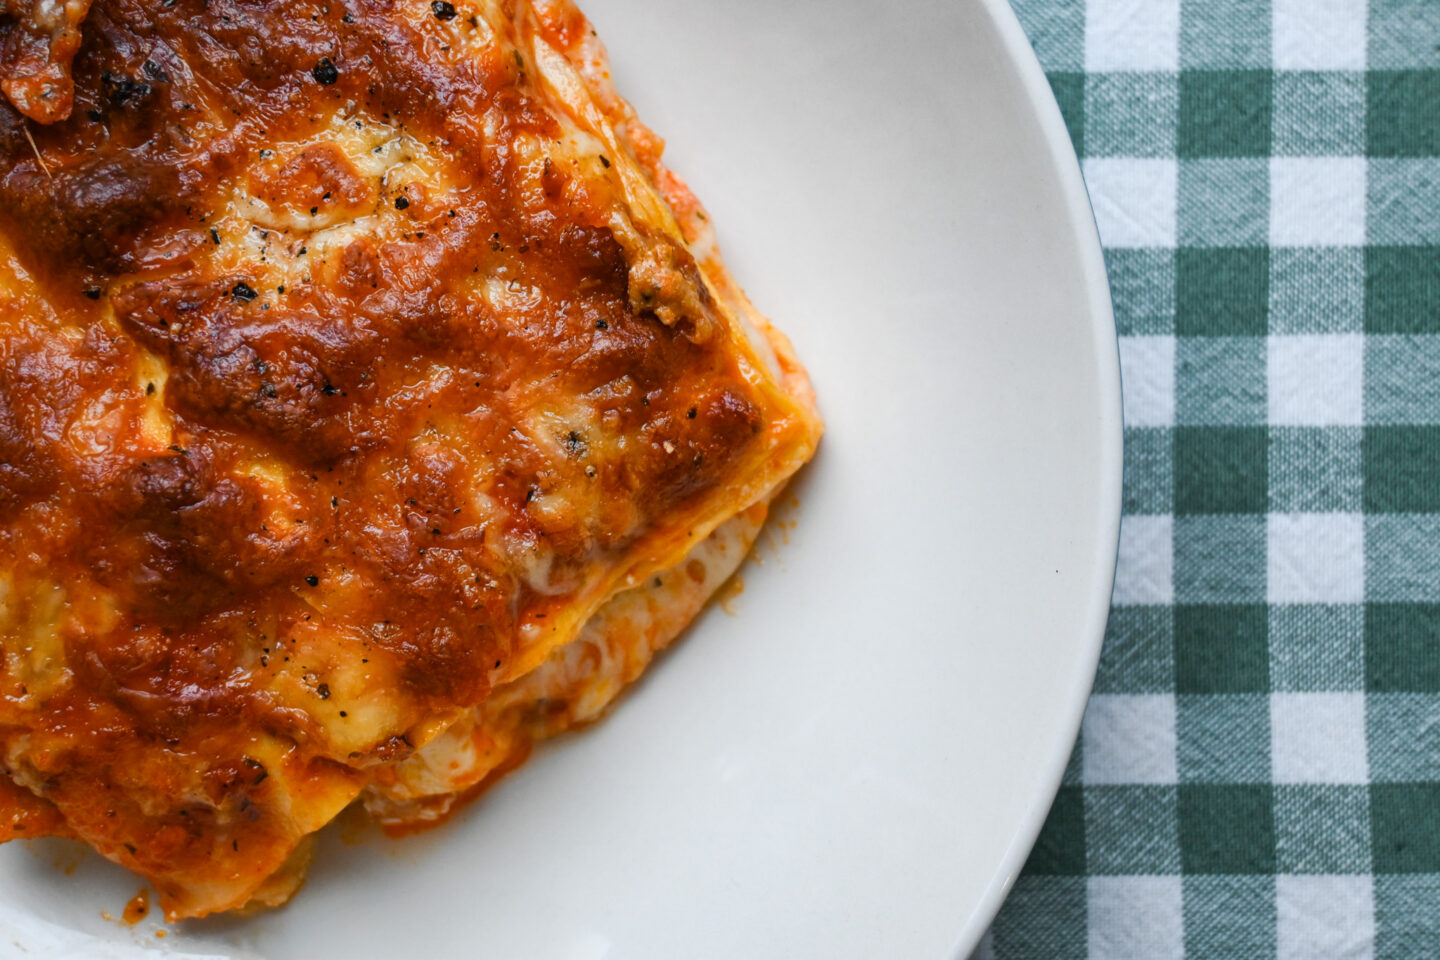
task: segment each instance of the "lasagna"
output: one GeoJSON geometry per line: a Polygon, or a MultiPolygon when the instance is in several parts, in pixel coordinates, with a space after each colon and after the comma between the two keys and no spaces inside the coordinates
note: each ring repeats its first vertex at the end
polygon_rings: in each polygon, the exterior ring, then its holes
{"type": "Polygon", "coordinates": [[[535,741],[595,718],[695,616],[748,551],[777,491],[813,455],[821,430],[808,380],[785,338],[755,311],[722,265],[706,211],[661,160],[663,144],[613,90],[603,49],[586,19],[565,0],[0,0],[0,839],[68,835],[147,878],[170,920],[285,903],[303,879],[311,836],[352,803],[395,831],[436,823],[485,782],[521,761],[535,741]]]}

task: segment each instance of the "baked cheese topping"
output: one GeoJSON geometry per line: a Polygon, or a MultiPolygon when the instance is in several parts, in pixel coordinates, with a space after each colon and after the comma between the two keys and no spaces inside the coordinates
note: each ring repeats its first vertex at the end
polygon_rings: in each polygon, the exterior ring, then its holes
{"type": "Polygon", "coordinates": [[[589,622],[592,647],[654,651],[684,627],[719,580],[670,594],[645,588],[713,547],[712,532],[748,509],[742,554],[770,496],[812,454],[821,431],[803,369],[724,271],[699,204],[659,160],[662,145],[614,93],[594,31],[567,0],[424,2],[253,0],[36,0],[34,8],[6,0],[0,28],[0,376],[0,806],[0,838],[67,832],[150,879],[172,919],[286,899],[303,874],[307,837],[363,793],[378,812],[465,789],[490,769],[479,757],[430,792],[406,790],[430,755],[479,727],[503,729],[508,750],[598,712],[641,669],[613,671],[601,655],[566,665],[589,622]],[[565,723],[535,725],[514,701],[517,689],[537,701],[566,692],[565,723]]]}

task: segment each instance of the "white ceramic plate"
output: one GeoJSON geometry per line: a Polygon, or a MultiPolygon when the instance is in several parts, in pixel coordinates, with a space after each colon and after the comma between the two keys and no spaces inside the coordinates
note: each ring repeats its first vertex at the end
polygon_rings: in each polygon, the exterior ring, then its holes
{"type": "Polygon", "coordinates": [[[524,960],[964,957],[987,925],[1030,847],[1057,785],[1091,682],[1111,588],[1120,503],[1121,437],[1118,361],[1102,259],[1075,160],[1043,76],[1005,0],[671,0],[587,0],[583,5],[610,46],[619,88],[670,142],[669,159],[711,208],[736,276],[791,336],[813,374],[829,429],[818,459],[800,480],[788,535],[763,548],[730,615],[713,609],[604,724],[539,749],[528,765],[443,829],[401,842],[325,840],[307,885],[289,908],[245,920],[183,925],[157,940],[153,920],[128,929],[100,917],[118,913],[138,882],[91,854],[68,874],[53,862],[76,856],[58,843],[0,848],[0,954],[79,958],[135,955],[137,948],[232,958],[473,958],[524,960]]]}

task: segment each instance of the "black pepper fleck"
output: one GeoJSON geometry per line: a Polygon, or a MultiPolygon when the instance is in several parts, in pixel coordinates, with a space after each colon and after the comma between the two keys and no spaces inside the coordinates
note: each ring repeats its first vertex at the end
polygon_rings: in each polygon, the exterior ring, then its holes
{"type": "Polygon", "coordinates": [[[102,92],[111,108],[121,109],[142,103],[152,95],[153,87],[147,82],[106,71],[102,75],[101,80],[102,92]]]}
{"type": "Polygon", "coordinates": [[[327,56],[321,59],[311,71],[314,79],[322,85],[327,86],[332,85],[337,82],[339,76],[337,68],[327,56]]]}
{"type": "Polygon", "coordinates": [[[312,574],[306,577],[305,581],[309,586],[314,587],[318,586],[319,580],[318,576],[312,574]]]}
{"type": "Polygon", "coordinates": [[[403,210],[409,207],[409,199],[403,196],[395,198],[394,205],[397,210],[403,210]]]}
{"type": "Polygon", "coordinates": [[[444,0],[434,0],[431,4],[431,8],[434,15],[439,20],[446,21],[454,19],[457,14],[456,9],[453,4],[444,0]]]}
{"type": "Polygon", "coordinates": [[[231,292],[234,299],[246,302],[253,301],[258,295],[256,291],[246,283],[242,281],[235,284],[231,292]]]}

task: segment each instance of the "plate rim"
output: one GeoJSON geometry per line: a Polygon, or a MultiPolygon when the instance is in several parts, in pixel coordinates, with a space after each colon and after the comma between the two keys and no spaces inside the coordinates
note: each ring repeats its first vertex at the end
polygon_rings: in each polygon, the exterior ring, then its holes
{"type": "Polygon", "coordinates": [[[1079,735],[1081,723],[1094,683],[1108,617],[1118,554],[1123,486],[1123,408],[1119,345],[1108,276],[1094,212],[1078,158],[1057,101],[1039,59],[1009,0],[979,0],[997,33],[1006,59],[1012,64],[1049,152],[1049,165],[1064,198],[1065,210],[1088,295],[1085,305],[1098,362],[1096,391],[1101,411],[1098,527],[1102,531],[1095,563],[1102,571],[1088,616],[1079,631],[1082,668],[1071,681],[1062,712],[1067,718],[1049,747],[1043,791],[1038,792],[1013,831],[1011,840],[980,899],[965,919],[948,955],[955,960],[970,958],[993,923],[1036,842],[1058,792],[1065,769],[1079,735]]]}

